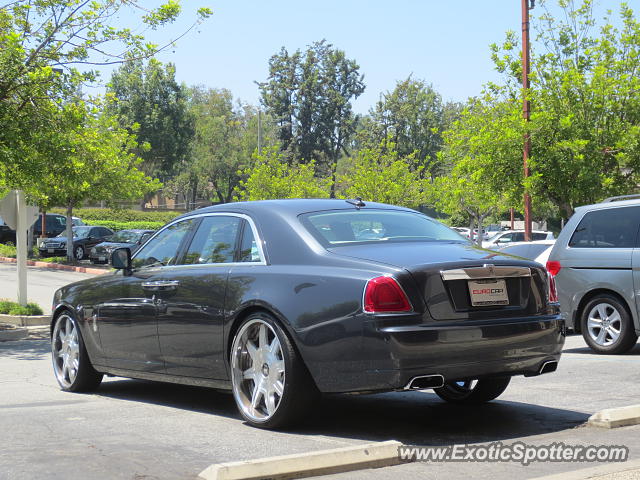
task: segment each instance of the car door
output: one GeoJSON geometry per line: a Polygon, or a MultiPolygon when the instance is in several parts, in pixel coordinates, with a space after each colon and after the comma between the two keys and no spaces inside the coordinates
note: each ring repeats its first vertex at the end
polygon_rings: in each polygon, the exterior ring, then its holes
{"type": "Polygon", "coordinates": [[[157,316],[158,294],[165,289],[160,283],[164,277],[165,270],[173,267],[180,257],[183,249],[192,234],[195,222],[192,218],[171,224],[158,232],[133,258],[131,272],[118,272],[119,281],[114,282],[98,307],[97,320],[101,345],[108,366],[122,369],[160,373],[165,372],[158,339],[157,316]]]}
{"type": "Polygon", "coordinates": [[[227,379],[224,358],[223,329],[225,314],[225,298],[228,274],[231,267],[237,259],[237,246],[243,218],[229,214],[210,214],[201,217],[198,227],[179,265],[164,269],[161,282],[168,287],[157,293],[158,321],[158,335],[166,372],[171,375],[216,379],[227,379]]]}

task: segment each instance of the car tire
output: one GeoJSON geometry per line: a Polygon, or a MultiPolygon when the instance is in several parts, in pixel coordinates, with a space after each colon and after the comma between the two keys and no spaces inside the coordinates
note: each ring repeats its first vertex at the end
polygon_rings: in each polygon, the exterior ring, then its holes
{"type": "Polygon", "coordinates": [[[74,256],[76,260],[81,261],[84,257],[84,248],[81,246],[79,246],[74,248],[74,256]]]}
{"type": "Polygon", "coordinates": [[[634,347],[638,339],[631,316],[625,304],[616,296],[609,294],[599,294],[589,301],[583,308],[581,318],[581,331],[584,339],[588,346],[595,352],[603,354],[622,354],[634,347]]]}
{"type": "Polygon", "coordinates": [[[258,312],[248,316],[238,327],[231,346],[230,359],[233,395],[242,417],[252,426],[267,429],[275,429],[291,425],[302,418],[309,410],[319,393],[298,352],[285,332],[274,318],[265,312],[258,312]]]}
{"type": "Polygon", "coordinates": [[[101,383],[103,374],[96,371],[93,367],[88,356],[77,322],[68,311],[64,311],[56,318],[51,339],[52,359],[55,376],[62,390],[73,392],[89,392],[95,390],[101,383]]]}
{"type": "Polygon", "coordinates": [[[506,389],[510,382],[511,377],[493,377],[489,378],[484,378],[476,380],[468,380],[456,382],[448,382],[442,387],[433,390],[441,399],[451,403],[462,404],[478,404],[490,401],[501,395],[506,389]]]}

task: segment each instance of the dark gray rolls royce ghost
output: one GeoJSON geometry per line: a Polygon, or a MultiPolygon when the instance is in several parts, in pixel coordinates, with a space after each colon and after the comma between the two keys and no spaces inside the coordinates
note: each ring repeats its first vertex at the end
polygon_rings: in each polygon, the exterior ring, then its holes
{"type": "Polygon", "coordinates": [[[357,200],[280,200],[226,204],[197,210],[174,220],[160,230],[132,256],[129,249],[115,249],[110,260],[117,272],[65,286],[55,293],[51,329],[53,368],[61,389],[78,392],[96,390],[104,374],[205,386],[232,391],[241,415],[252,425],[276,429],[301,417],[319,393],[374,392],[433,388],[443,400],[459,403],[477,403],[492,400],[504,391],[513,375],[535,376],[555,370],[564,341],[564,327],[546,270],[540,264],[479,249],[452,230],[425,215],[409,209],[357,200]]]}

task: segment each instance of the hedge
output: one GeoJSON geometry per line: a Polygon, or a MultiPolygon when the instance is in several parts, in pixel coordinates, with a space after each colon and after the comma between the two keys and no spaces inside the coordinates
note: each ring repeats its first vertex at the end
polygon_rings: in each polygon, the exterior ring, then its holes
{"type": "Polygon", "coordinates": [[[15,302],[7,300],[0,300],[0,314],[19,315],[43,315],[43,310],[39,305],[35,303],[29,303],[28,302],[26,306],[22,306],[15,302]]]}
{"type": "Polygon", "coordinates": [[[140,221],[132,221],[124,222],[120,221],[104,220],[91,220],[84,222],[92,225],[103,226],[112,229],[115,233],[115,231],[132,229],[141,229],[156,230],[162,227],[166,222],[140,221]]]}
{"type": "Polygon", "coordinates": [[[3,257],[16,258],[17,255],[15,246],[11,245],[0,244],[0,256],[3,257]]]}
{"type": "MultiPolygon", "coordinates": [[[[178,216],[184,213],[176,211],[141,211],[129,209],[110,209],[88,208],[80,208],[73,211],[73,215],[80,218],[88,224],[97,225],[96,221],[133,222],[152,222],[159,223],[163,225],[178,216]]],[[[50,209],[50,213],[58,213],[64,215],[66,214],[65,210],[60,208],[50,209]]]]}

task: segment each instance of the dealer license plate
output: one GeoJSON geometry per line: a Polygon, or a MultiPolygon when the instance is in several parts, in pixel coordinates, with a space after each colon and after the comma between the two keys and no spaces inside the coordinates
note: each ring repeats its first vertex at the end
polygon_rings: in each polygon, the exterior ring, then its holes
{"type": "Polygon", "coordinates": [[[106,261],[106,257],[104,256],[99,256],[98,259],[100,261],[106,261]]]}
{"type": "Polygon", "coordinates": [[[48,253],[54,253],[54,249],[53,248],[49,248],[47,249],[48,253]]]}
{"type": "Polygon", "coordinates": [[[468,281],[471,303],[472,306],[482,306],[505,305],[509,304],[506,282],[504,279],[499,279],[495,280],[480,280],[476,281],[472,280],[468,281]]]}

